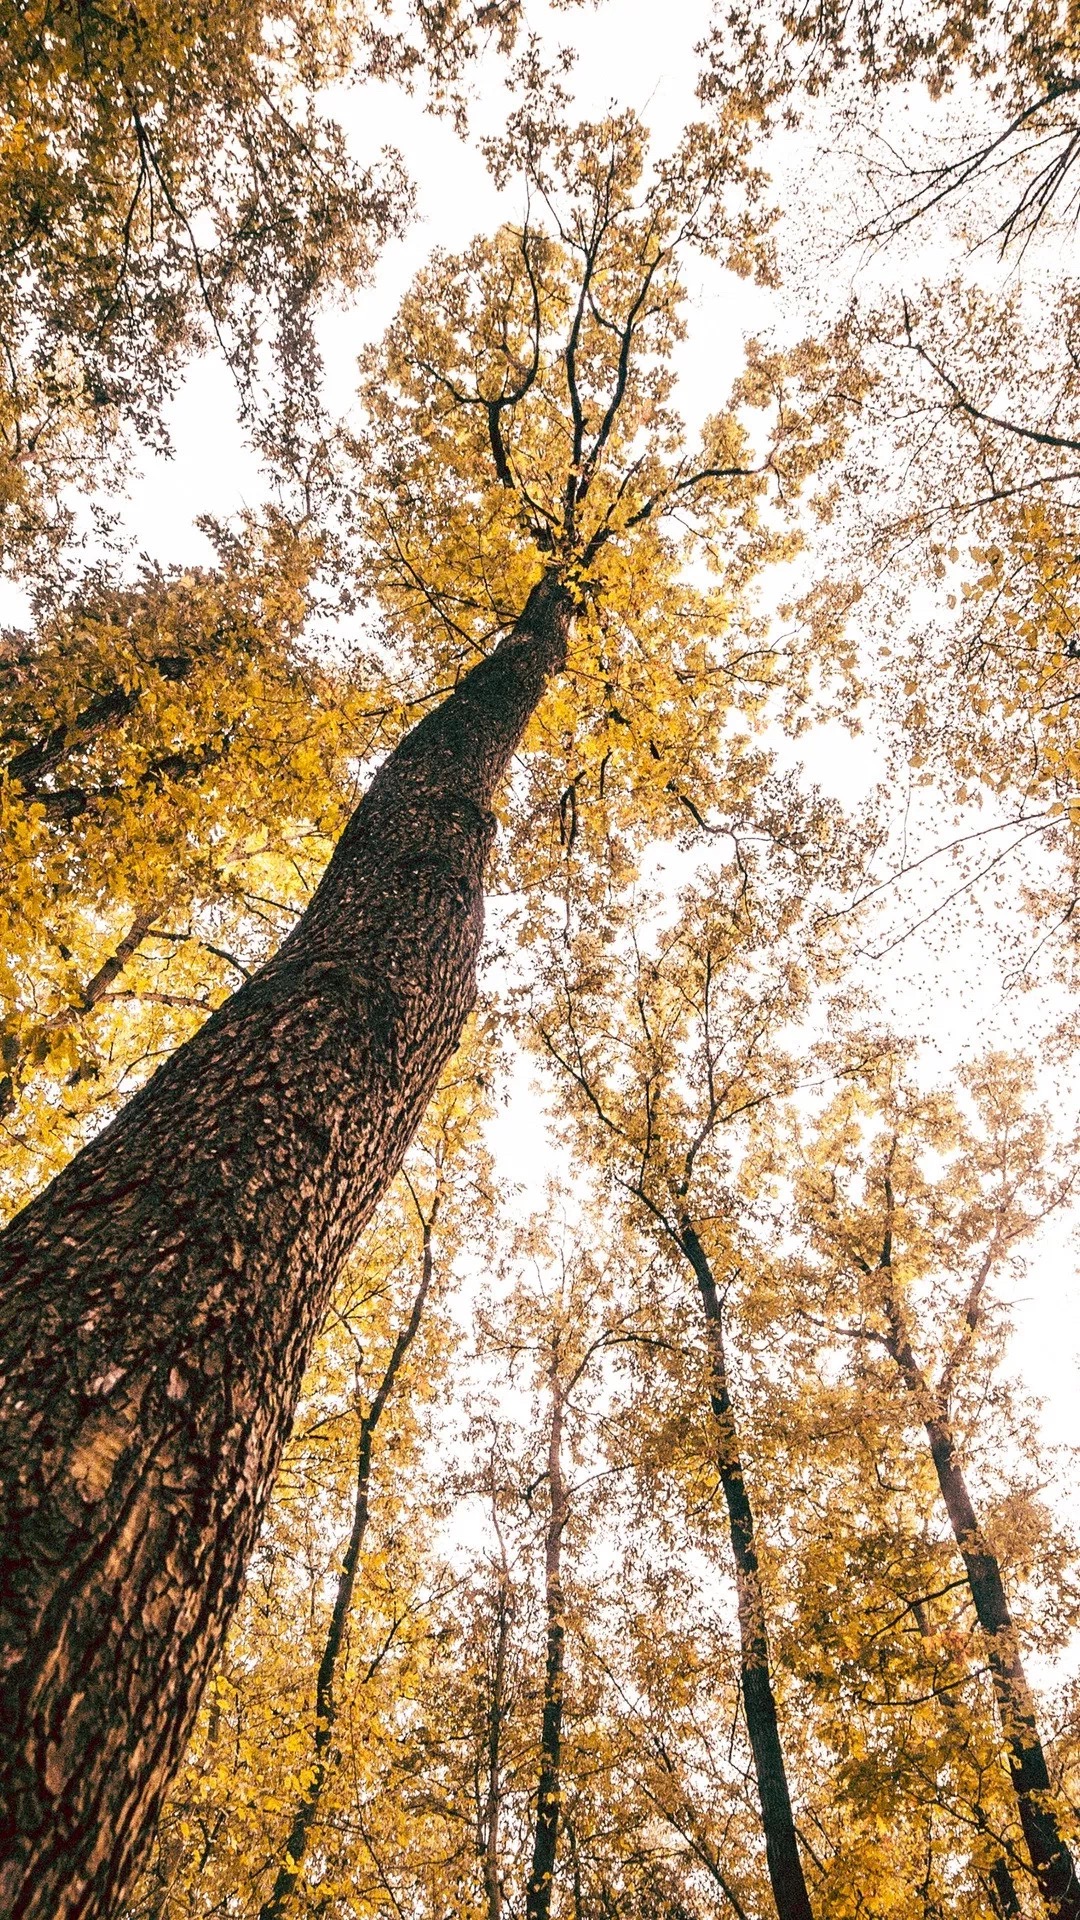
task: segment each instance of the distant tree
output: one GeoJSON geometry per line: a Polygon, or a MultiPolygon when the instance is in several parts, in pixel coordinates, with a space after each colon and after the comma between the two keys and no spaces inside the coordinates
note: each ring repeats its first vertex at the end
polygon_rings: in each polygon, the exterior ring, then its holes
{"type": "Polygon", "coordinates": [[[707,1355],[707,1388],[714,1424],[716,1466],[725,1505],[738,1600],[741,1687],[773,1901],[779,1920],[808,1920],[814,1910],[798,1841],[779,1713],[754,1500],[740,1435],[742,1423],[724,1335],[731,1222],[723,1199],[726,1134],[744,1113],[784,1091],[793,1069],[775,1038],[803,1009],[811,969],[784,957],[784,913],[771,920],[777,944],[770,946],[763,908],[734,901],[721,879],[686,892],[676,923],[662,933],[656,951],[634,924],[599,944],[592,928],[570,956],[555,949],[535,1020],[542,1045],[563,1071],[563,1101],[588,1129],[592,1151],[650,1224],[667,1257],[687,1273],[698,1293],[707,1355]]]}
{"type": "MultiPolygon", "coordinates": [[[[841,1093],[808,1140],[796,1178],[798,1215],[810,1249],[803,1277],[807,1312],[826,1315],[821,1324],[847,1348],[868,1408],[883,1391],[882,1369],[890,1364],[897,1387],[908,1396],[907,1422],[921,1424],[980,1632],[1031,1872],[1047,1915],[1080,1914],[1080,1894],[1066,1790],[1052,1780],[1036,1699],[1024,1668],[1020,1623],[1009,1600],[1003,1558],[1011,1544],[998,1525],[998,1540],[978,1511],[964,1456],[979,1451],[997,1466],[1011,1441],[1008,1396],[990,1385],[1002,1345],[1003,1313],[993,1283],[1042,1220],[1066,1201],[1074,1183],[1074,1148],[1062,1145],[1051,1158],[1049,1116],[1032,1109],[1030,1075],[1015,1062],[992,1056],[966,1076],[976,1113],[973,1120],[949,1097],[920,1094],[886,1053],[875,1081],[841,1093]],[[926,1170],[931,1156],[943,1165],[940,1175],[926,1170]]],[[[1025,1530],[1040,1524],[1019,1495],[1004,1508],[1019,1547],[1025,1530]]],[[[990,1847],[986,1864],[1007,1912],[1003,1849],[990,1847]]],[[[932,1635],[932,1600],[918,1624],[932,1635]]]]}

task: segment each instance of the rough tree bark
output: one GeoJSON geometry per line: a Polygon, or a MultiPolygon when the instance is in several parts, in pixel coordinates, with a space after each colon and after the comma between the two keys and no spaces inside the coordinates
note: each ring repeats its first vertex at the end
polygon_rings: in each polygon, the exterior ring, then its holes
{"type": "Polygon", "coordinates": [[[549,1517],[545,1545],[545,1594],[547,1621],[546,1661],[541,1736],[541,1756],[532,1862],[526,1893],[526,1920],[549,1920],[561,1803],[561,1740],[564,1682],[564,1628],[561,1547],[569,1510],[562,1466],[563,1386],[558,1373],[557,1349],[551,1366],[551,1418],[548,1452],[549,1517]]]}
{"type": "Polygon", "coordinates": [[[297,1800],[281,1863],[270,1894],[260,1909],[259,1920],[284,1920],[305,1859],[326,1780],[333,1732],[337,1717],[336,1676],[347,1624],[353,1602],[359,1559],[369,1517],[373,1440],[402,1364],[417,1333],[432,1280],[432,1231],[438,1203],[437,1197],[430,1216],[423,1220],[423,1247],[421,1279],[408,1321],[399,1331],[381,1381],[366,1413],[361,1416],[353,1519],[316,1680],[313,1762],[308,1783],[297,1800]]]}
{"type": "Polygon", "coordinates": [[[513,631],[389,757],[348,825],[308,911],[271,961],[224,1006],[0,1237],[0,1625],[2,1629],[0,1815],[13,1839],[0,1872],[0,1913],[12,1920],[103,1920],[116,1911],[149,1837],[240,1590],[312,1343],[341,1263],[400,1162],[472,1004],[483,921],[483,871],[493,832],[490,799],[549,676],[563,666],[572,601],[552,574],[535,587],[513,631]]]}
{"type": "Polygon", "coordinates": [[[742,1693],[759,1794],[769,1876],[779,1920],[814,1920],[799,1853],[769,1665],[769,1646],[756,1546],[753,1510],[744,1477],[726,1369],[722,1305],[708,1258],[691,1220],[682,1219],[679,1242],[697,1281],[708,1331],[711,1371],[711,1402],[720,1437],[718,1464],[727,1508],[736,1575],[739,1620],[742,1693]]]}
{"type": "Polygon", "coordinates": [[[982,1531],[965,1481],[945,1403],[923,1375],[906,1329],[899,1299],[891,1280],[888,1247],[880,1268],[885,1283],[884,1308],[889,1330],[885,1342],[907,1388],[917,1399],[944,1504],[965,1568],[977,1618],[986,1638],[987,1654],[1009,1770],[1035,1878],[1048,1914],[1060,1920],[1080,1920],[1080,1877],[1053,1805],[1050,1779],[1038,1725],[1035,1703],[1023,1665],[1019,1639],[1010,1611],[999,1564],[982,1531]]]}

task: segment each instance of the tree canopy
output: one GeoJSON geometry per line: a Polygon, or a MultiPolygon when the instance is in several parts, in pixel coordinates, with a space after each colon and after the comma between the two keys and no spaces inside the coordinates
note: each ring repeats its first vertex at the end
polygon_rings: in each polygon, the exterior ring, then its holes
{"type": "Polygon", "coordinates": [[[29,610],[0,640],[0,1346],[5,1847],[0,1915],[27,1920],[1080,1920],[1079,1554],[1068,1421],[1041,1404],[1030,1307],[1066,1346],[1076,1194],[1076,421],[1073,20],[1044,6],[699,9],[678,133],[665,149],[625,98],[589,106],[583,16],[500,5],[251,6],[11,9],[0,98],[0,553],[29,610]],[[396,265],[424,158],[366,142],[362,87],[418,88],[488,174],[504,218],[463,244],[438,232],[376,338],[358,337],[354,404],[323,380],[326,312],[396,265]],[[143,552],[129,532],[141,470],[193,365],[222,357],[262,495],[200,522],[190,561],[143,552]]]}

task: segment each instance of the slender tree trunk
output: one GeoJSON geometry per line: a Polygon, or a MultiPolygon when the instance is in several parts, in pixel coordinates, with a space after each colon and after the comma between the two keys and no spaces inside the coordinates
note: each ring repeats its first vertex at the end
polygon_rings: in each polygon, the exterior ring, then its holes
{"type": "MultiPolygon", "coordinates": [[[[739,1920],[750,1920],[734,1889],[722,1871],[716,1856],[706,1837],[701,1832],[693,1809],[681,1791],[682,1811],[675,1810],[646,1784],[645,1791],[664,1821],[677,1833],[709,1875],[739,1920]]],[[[663,1743],[652,1740],[653,1757],[679,1790],[679,1782],[675,1766],[663,1743]]]]}
{"type": "Polygon", "coordinates": [[[493,793],[549,676],[563,666],[571,601],[551,575],[535,588],[514,630],[387,759],[350,822],[307,912],[271,961],[219,1010],[1,1236],[0,1627],[2,1631],[0,1819],[13,1840],[0,1873],[0,1913],[8,1920],[104,1920],[115,1913],[143,1853],[240,1591],[313,1339],[341,1264],[403,1156],[474,999],[493,793]]]}
{"type": "Polygon", "coordinates": [[[929,1386],[915,1356],[885,1267],[886,1315],[889,1325],[888,1347],[907,1388],[917,1397],[944,1504],[965,1567],[976,1615],[986,1638],[988,1658],[1009,1769],[1035,1877],[1048,1913],[1064,1920],[1080,1920],[1080,1879],[1052,1803],[1050,1780],[1038,1726],[1035,1704],[1022,1662],[1019,1640],[1007,1601],[999,1563],[985,1539],[967,1489],[945,1407],[929,1386]]]}
{"type": "MultiPolygon", "coordinates": [[[[46,1031],[55,1031],[94,1009],[121,975],[128,961],[138,949],[161,909],[160,903],[156,903],[136,914],[131,926],[114,950],[96,970],[82,990],[77,1002],[47,1017],[42,1024],[46,1031]]],[[[13,1066],[13,1072],[0,1078],[0,1120],[16,1109],[19,1097],[17,1084],[25,1058],[24,1054],[13,1066]]]]}
{"type": "MultiPolygon", "coordinates": [[[[1011,1873],[1004,1856],[999,1856],[988,1870],[984,1880],[997,1920],[1017,1920],[1021,1912],[1019,1900],[1011,1873]]],[[[946,1724],[953,1730],[964,1734],[963,1715],[950,1696],[943,1693],[938,1700],[939,1709],[946,1724]]],[[[932,1635],[932,1625],[926,1602],[916,1601],[912,1608],[921,1636],[927,1640],[932,1635]]],[[[973,1808],[974,1819],[979,1831],[989,1839],[997,1840],[981,1805],[976,1802],[973,1808]]]]}
{"type": "MultiPolygon", "coordinates": [[[[142,696],[142,688],[126,689],[118,687],[98,695],[70,722],[62,724],[12,757],[7,764],[6,773],[10,783],[18,783],[28,798],[38,798],[37,783],[56,768],[72,748],[86,745],[101,733],[114,727],[130,714],[142,696]]],[[[183,672],[169,674],[170,679],[183,679],[190,668],[190,661],[185,661],[183,672]]]]}
{"type": "Polygon", "coordinates": [[[571,1862],[571,1886],[573,1905],[574,1920],[584,1920],[582,1877],[580,1859],[576,1836],[576,1830],[572,1822],[564,1819],[569,1847],[571,1862]]]}
{"type": "Polygon", "coordinates": [[[310,1782],[298,1799],[280,1867],[271,1894],[260,1909],[259,1920],[282,1920],[300,1875],[325,1784],[332,1736],[337,1714],[335,1679],[346,1627],[353,1600],[359,1558],[369,1516],[369,1493],[374,1435],[404,1359],[416,1335],[431,1284],[433,1214],[423,1223],[423,1268],[409,1320],[399,1332],[381,1382],[360,1426],[353,1521],[316,1682],[314,1751],[310,1782]]]}
{"type": "Polygon", "coordinates": [[[770,1881],[779,1920],[814,1920],[798,1848],[770,1671],[768,1637],[756,1547],[753,1512],[744,1477],[726,1368],[722,1307],[709,1262],[692,1222],[685,1218],[681,1224],[681,1246],[698,1282],[708,1333],[712,1374],[711,1401],[720,1436],[718,1462],[728,1514],[737,1585],[743,1699],[758,1788],[770,1881]]]}
{"type": "Polygon", "coordinates": [[[995,1914],[999,1920],[1019,1920],[1021,1909],[1014,1881],[1006,1863],[1002,1858],[993,1863],[987,1875],[987,1882],[995,1914]]]}
{"type": "Polygon", "coordinates": [[[558,1375],[557,1351],[551,1367],[552,1408],[548,1455],[549,1517],[545,1547],[545,1587],[547,1622],[547,1640],[541,1740],[541,1759],[532,1863],[526,1894],[526,1920],[549,1920],[561,1801],[560,1769],[564,1671],[564,1630],[561,1555],[562,1537],[569,1511],[562,1469],[563,1388],[558,1375]]]}
{"type": "Polygon", "coordinates": [[[500,1819],[502,1799],[502,1725],[506,1709],[505,1701],[510,1629],[513,1609],[511,1593],[505,1569],[499,1592],[495,1654],[488,1733],[488,1772],[482,1835],[482,1866],[487,1908],[487,1920],[502,1920],[503,1894],[500,1866],[500,1819]]]}

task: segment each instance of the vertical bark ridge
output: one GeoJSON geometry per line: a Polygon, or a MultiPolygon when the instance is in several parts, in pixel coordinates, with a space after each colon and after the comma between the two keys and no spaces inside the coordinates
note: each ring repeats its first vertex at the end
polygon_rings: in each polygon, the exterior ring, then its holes
{"type": "Polygon", "coordinates": [[[681,1221],[680,1244],[698,1282],[709,1340],[711,1371],[711,1402],[719,1433],[718,1462],[728,1515],[737,1586],[742,1692],[758,1788],[770,1881],[779,1920],[814,1920],[799,1852],[770,1672],[768,1636],[756,1546],[753,1510],[744,1476],[726,1367],[722,1307],[709,1261],[691,1220],[681,1221]]]}
{"type": "Polygon", "coordinates": [[[483,923],[483,871],[494,828],[489,802],[549,676],[562,668],[571,613],[569,592],[550,574],[535,587],[514,629],[389,756],[348,824],[308,911],[269,963],[234,995],[0,1236],[0,1724],[0,1819],[14,1839],[0,1870],[0,1913],[8,1920],[107,1920],[139,1864],[239,1593],[311,1347],[340,1265],[399,1164],[472,1004],[483,923]]]}

